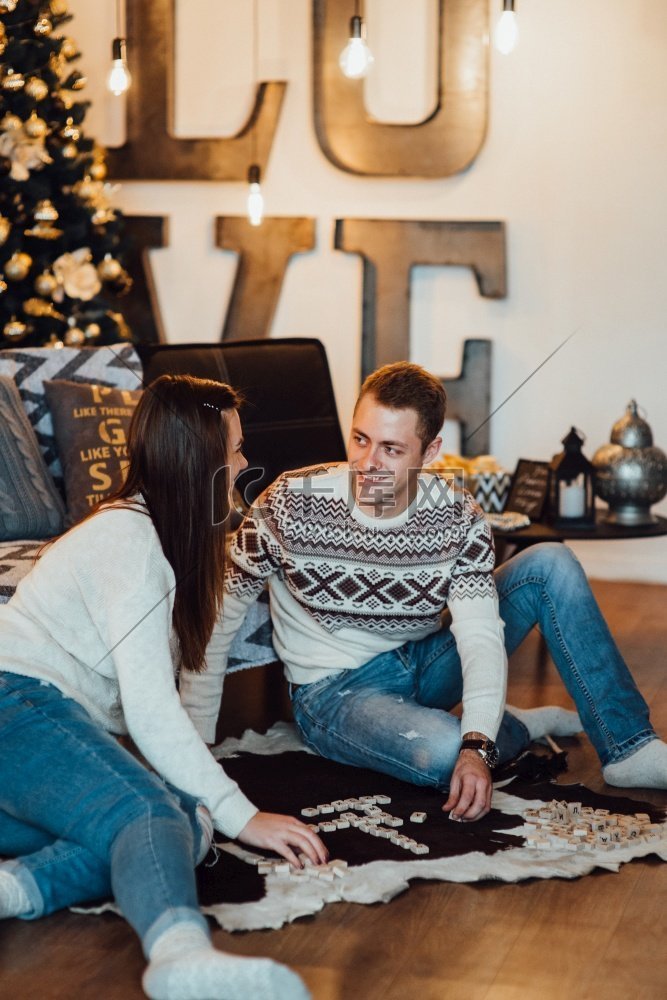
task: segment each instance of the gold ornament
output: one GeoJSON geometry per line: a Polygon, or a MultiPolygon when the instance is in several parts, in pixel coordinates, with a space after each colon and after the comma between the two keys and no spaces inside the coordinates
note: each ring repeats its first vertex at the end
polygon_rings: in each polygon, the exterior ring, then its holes
{"type": "Polygon", "coordinates": [[[0,277],[0,294],[2,294],[7,291],[7,284],[4,280],[4,278],[0,277]]]}
{"type": "Polygon", "coordinates": [[[6,113],[0,122],[0,129],[3,131],[14,131],[22,128],[23,122],[19,116],[11,113],[6,113]]]}
{"type": "Polygon", "coordinates": [[[52,22],[47,17],[40,17],[35,23],[33,29],[34,34],[41,37],[48,36],[51,32],[53,28],[52,22]]]}
{"type": "Polygon", "coordinates": [[[49,67],[54,74],[58,77],[61,76],[65,63],[65,59],[58,53],[52,51],[49,56],[49,67]]]}
{"type": "Polygon", "coordinates": [[[93,213],[91,220],[94,225],[99,226],[104,226],[114,221],[116,217],[116,214],[114,209],[107,207],[100,207],[93,213]]]}
{"type": "Polygon", "coordinates": [[[37,115],[34,109],[24,126],[26,134],[32,138],[40,138],[44,136],[48,130],[48,126],[45,120],[37,116],[37,115]]]}
{"type": "Polygon", "coordinates": [[[13,342],[17,342],[21,340],[27,335],[29,328],[25,323],[13,316],[12,319],[5,324],[3,331],[5,338],[13,342]]]}
{"type": "Polygon", "coordinates": [[[0,246],[5,243],[11,231],[11,224],[10,220],[5,217],[0,215],[0,246]]]}
{"type": "Polygon", "coordinates": [[[63,157],[67,159],[74,159],[77,157],[79,150],[75,143],[69,142],[63,145],[61,152],[63,157]]]}
{"type": "Polygon", "coordinates": [[[78,47],[74,40],[70,37],[63,38],[63,41],[60,50],[60,55],[69,61],[75,58],[79,55],[78,47]]]}
{"type": "Polygon", "coordinates": [[[87,78],[81,74],[77,74],[76,78],[74,80],[70,85],[71,90],[75,91],[79,91],[83,89],[87,84],[87,78]]]}
{"type": "Polygon", "coordinates": [[[64,338],[64,343],[68,346],[77,347],[82,345],[86,339],[84,332],[80,328],[73,326],[66,331],[64,338]]]}
{"type": "Polygon", "coordinates": [[[90,341],[95,340],[99,337],[101,333],[101,329],[99,324],[93,322],[87,325],[84,331],[86,339],[90,341]]]}
{"type": "Polygon", "coordinates": [[[54,17],[59,17],[67,14],[67,5],[65,0],[50,0],[50,5],[49,3],[50,10],[54,17]]]}
{"type": "Polygon", "coordinates": [[[36,101],[40,101],[47,97],[49,93],[49,87],[41,78],[33,76],[27,79],[25,86],[25,92],[36,101]]]}
{"type": "Polygon", "coordinates": [[[47,271],[43,271],[35,280],[34,286],[37,293],[44,298],[51,296],[58,286],[58,282],[54,275],[47,271]]]}
{"type": "Polygon", "coordinates": [[[80,130],[74,123],[73,118],[68,117],[64,126],[60,133],[61,137],[76,142],[80,139],[80,130]]]}
{"type": "Polygon", "coordinates": [[[89,169],[90,176],[95,180],[103,180],[107,174],[107,167],[103,160],[95,160],[91,165],[89,169]]]}
{"type": "Polygon", "coordinates": [[[94,181],[90,176],[86,175],[74,185],[74,190],[79,197],[84,200],[90,200],[98,196],[100,186],[98,181],[94,181]]]}
{"type": "Polygon", "coordinates": [[[4,23],[5,22],[0,22],[0,55],[2,55],[6,49],[7,41],[6,29],[4,23]]]}
{"type": "Polygon", "coordinates": [[[23,310],[26,315],[37,317],[42,317],[49,316],[60,321],[64,321],[65,317],[57,311],[51,302],[47,302],[40,298],[28,298],[23,304],[23,310]]]}
{"type": "Polygon", "coordinates": [[[22,281],[28,274],[33,261],[30,255],[24,252],[16,252],[5,262],[5,273],[8,278],[13,281],[22,281]]]}
{"type": "Polygon", "coordinates": [[[46,346],[55,349],[62,349],[64,346],[63,341],[59,339],[55,333],[52,333],[50,338],[46,346]]]}
{"type": "Polygon", "coordinates": [[[12,13],[16,8],[19,0],[0,0],[0,13],[12,13]]]}
{"type": "Polygon", "coordinates": [[[46,221],[50,222],[55,221],[59,218],[59,213],[49,198],[38,200],[34,213],[34,218],[38,221],[46,221]]]}
{"type": "Polygon", "coordinates": [[[108,310],[107,315],[117,326],[117,333],[120,338],[126,340],[131,340],[132,334],[130,327],[126,322],[122,314],[117,312],[109,311],[108,310]]]}
{"type": "Polygon", "coordinates": [[[106,254],[102,261],[97,265],[97,270],[100,277],[103,281],[111,281],[117,279],[122,271],[122,264],[110,254],[106,254]]]}
{"type": "Polygon", "coordinates": [[[12,68],[8,67],[7,72],[2,81],[2,85],[3,89],[11,91],[17,91],[23,88],[25,84],[24,76],[20,73],[14,71],[12,68]]]}
{"type": "Polygon", "coordinates": [[[47,222],[37,222],[32,228],[24,230],[24,235],[35,238],[51,240],[57,239],[63,235],[63,230],[53,226],[47,222]]]}

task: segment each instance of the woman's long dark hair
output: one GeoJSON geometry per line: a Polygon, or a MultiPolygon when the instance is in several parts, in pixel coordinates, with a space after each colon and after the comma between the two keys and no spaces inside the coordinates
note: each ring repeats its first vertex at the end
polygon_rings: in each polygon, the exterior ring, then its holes
{"type": "Polygon", "coordinates": [[[127,502],[138,493],[142,495],[166,556],[176,577],[173,625],[180,647],[182,669],[197,672],[205,669],[205,652],[221,605],[224,580],[226,527],[229,510],[229,441],[228,418],[241,404],[241,397],[228,384],[184,375],[163,375],[152,382],[144,391],[132,417],[128,437],[129,465],[124,485],[105,501],[104,506],[115,501],[127,502]]]}

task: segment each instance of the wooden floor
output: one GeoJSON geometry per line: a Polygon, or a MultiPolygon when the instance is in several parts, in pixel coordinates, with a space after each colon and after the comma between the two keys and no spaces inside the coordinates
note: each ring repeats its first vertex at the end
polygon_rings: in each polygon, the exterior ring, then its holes
{"type": "MultiPolygon", "coordinates": [[[[238,954],[271,956],[294,967],[304,978],[316,1000],[524,1000],[663,1000],[667,995],[667,864],[648,860],[626,864],[617,874],[599,872],[575,881],[548,880],[509,885],[490,883],[472,885],[421,883],[387,905],[333,904],[313,918],[303,919],[278,931],[231,935],[216,929],[213,936],[218,946],[238,954]]],[[[33,923],[3,921],[0,925],[0,997],[24,1000],[138,1000],[143,962],[137,940],[119,917],[90,917],[64,913],[33,923]]],[[[667,587],[634,584],[596,583],[595,592],[651,709],[655,728],[667,737],[667,587]]],[[[542,703],[569,703],[552,666],[542,661],[539,644],[531,638],[511,663],[509,701],[525,707],[542,703]]],[[[563,741],[569,750],[570,770],[567,780],[580,779],[593,788],[606,790],[590,745],[585,739],[563,741]]],[[[667,793],[645,793],[650,800],[667,806],[667,793]]]]}

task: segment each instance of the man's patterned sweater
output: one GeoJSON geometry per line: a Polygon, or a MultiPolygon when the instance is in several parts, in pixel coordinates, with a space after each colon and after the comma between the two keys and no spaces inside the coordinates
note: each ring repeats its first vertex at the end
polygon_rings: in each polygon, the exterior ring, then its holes
{"type": "Polygon", "coordinates": [[[505,699],[506,659],[493,575],[494,555],[492,533],[479,507],[467,492],[450,488],[439,477],[421,472],[416,496],[409,508],[393,518],[373,518],[353,504],[348,465],[313,467],[283,474],[254,504],[232,543],[222,619],[209,645],[207,673],[188,677],[188,710],[206,739],[212,742],[228,650],[247,610],[268,581],[276,653],[283,662],[288,680],[298,684],[311,683],[343,669],[356,669],[380,653],[424,637],[440,628],[443,609],[449,609],[463,673],[463,732],[478,731],[495,738],[505,699]]]}

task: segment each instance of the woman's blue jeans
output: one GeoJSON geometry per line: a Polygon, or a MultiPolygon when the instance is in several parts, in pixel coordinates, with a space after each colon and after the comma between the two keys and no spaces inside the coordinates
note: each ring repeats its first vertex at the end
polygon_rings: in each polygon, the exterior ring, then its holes
{"type": "Polygon", "coordinates": [[[194,870],[201,836],[194,799],[167,786],[99,727],[82,707],[47,683],[0,671],[0,855],[14,859],[6,863],[20,881],[33,907],[28,920],[73,905],[112,894],[125,917],[140,936],[146,956],[157,937],[172,925],[182,921],[196,921],[208,933],[207,924],[198,907],[194,870]]]}
{"type": "MultiPolygon", "coordinates": [[[[329,678],[292,688],[291,694],[295,720],[305,742],[319,754],[346,763],[375,769],[415,784],[447,789],[460,748],[460,720],[450,713],[462,698],[462,672],[449,617],[445,615],[442,629],[430,636],[377,656],[360,668],[343,670],[329,678]]],[[[600,612],[581,565],[565,545],[554,543],[533,546],[502,565],[495,575],[508,657],[537,625],[602,765],[621,760],[657,736],[650,725],[648,710],[600,612]]],[[[497,738],[500,760],[507,761],[526,748],[530,741],[525,725],[505,711],[497,738]]]]}

